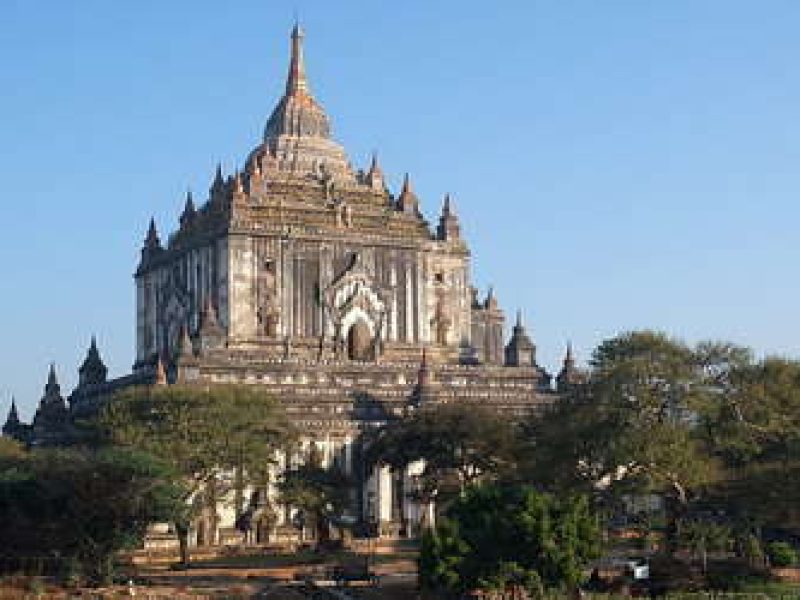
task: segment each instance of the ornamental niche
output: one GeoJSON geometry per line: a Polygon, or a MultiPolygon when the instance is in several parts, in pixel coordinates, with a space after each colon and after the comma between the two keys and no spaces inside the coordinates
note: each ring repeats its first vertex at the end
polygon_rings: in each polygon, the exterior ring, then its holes
{"type": "Polygon", "coordinates": [[[384,326],[387,312],[386,294],[375,286],[373,277],[364,264],[359,254],[355,253],[349,267],[323,291],[324,306],[329,320],[328,334],[333,336],[336,357],[341,359],[346,350],[347,359],[360,361],[377,360],[381,352],[384,326]]]}

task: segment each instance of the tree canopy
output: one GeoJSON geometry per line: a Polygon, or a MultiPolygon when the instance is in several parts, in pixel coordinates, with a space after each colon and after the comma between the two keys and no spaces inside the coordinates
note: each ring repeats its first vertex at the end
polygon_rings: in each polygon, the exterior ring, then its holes
{"type": "Polygon", "coordinates": [[[476,403],[440,404],[422,408],[405,418],[390,422],[375,434],[374,438],[368,442],[368,458],[371,463],[385,464],[394,468],[403,468],[418,461],[424,461],[423,486],[435,495],[449,482],[454,482],[458,492],[481,479],[500,477],[511,470],[516,460],[515,433],[512,424],[495,410],[476,403]]]}
{"type": "Polygon", "coordinates": [[[600,551],[600,527],[586,497],[557,497],[540,493],[528,486],[490,484],[472,487],[451,505],[435,529],[425,533],[419,560],[421,587],[455,599],[472,590],[500,590],[517,585],[537,594],[541,589],[576,585],[582,577],[582,570],[590,560],[597,557],[600,551]]]}
{"type": "MultiPolygon", "coordinates": [[[[292,433],[283,410],[277,402],[255,386],[219,385],[203,387],[173,385],[128,388],[108,402],[99,419],[100,428],[109,442],[138,449],[153,454],[170,464],[183,480],[187,491],[185,500],[196,509],[201,508],[199,492],[213,486],[241,490],[247,484],[262,486],[268,482],[270,470],[276,459],[276,453],[290,444],[292,433]]],[[[187,558],[185,538],[189,523],[185,520],[176,524],[181,541],[184,562],[187,558]]]]}
{"type": "Polygon", "coordinates": [[[141,546],[147,526],[153,522],[175,520],[185,511],[184,494],[169,466],[143,453],[115,448],[105,448],[97,450],[60,449],[44,449],[6,457],[0,468],[0,514],[3,518],[3,552],[6,556],[47,558],[60,560],[64,569],[73,569],[97,582],[104,582],[110,577],[117,551],[141,546]]]}

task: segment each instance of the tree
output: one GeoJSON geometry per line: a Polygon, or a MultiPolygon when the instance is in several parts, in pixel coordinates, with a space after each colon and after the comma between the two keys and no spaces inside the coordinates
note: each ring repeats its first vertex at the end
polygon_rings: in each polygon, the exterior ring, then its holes
{"type": "Polygon", "coordinates": [[[367,464],[383,464],[400,471],[419,461],[424,463],[418,492],[422,503],[427,504],[436,498],[441,500],[443,490],[461,494],[468,487],[479,481],[501,477],[511,471],[517,459],[515,431],[510,422],[498,415],[496,410],[474,403],[439,404],[423,408],[404,418],[390,422],[367,440],[367,464]]]}
{"type": "Polygon", "coordinates": [[[588,384],[557,404],[549,413],[529,424],[527,431],[528,456],[533,458],[527,470],[535,480],[552,489],[600,489],[612,493],[655,493],[664,498],[669,514],[668,541],[674,550],[677,519],[686,507],[692,492],[716,477],[717,465],[696,425],[699,413],[708,396],[708,389],[698,368],[695,355],[689,347],[662,334],[644,331],[624,334],[604,342],[594,351],[591,363],[592,370],[588,384]]]}
{"type": "Polygon", "coordinates": [[[280,491],[282,503],[297,508],[305,524],[309,524],[313,530],[318,547],[324,547],[330,538],[330,528],[332,523],[340,519],[348,504],[352,481],[337,467],[324,468],[317,461],[310,461],[305,464],[285,472],[278,486],[280,491]]]}
{"type": "Polygon", "coordinates": [[[163,463],[146,454],[113,448],[98,450],[35,450],[28,455],[6,460],[0,469],[0,514],[5,525],[3,536],[6,553],[20,557],[48,557],[60,559],[66,564],[73,564],[94,582],[105,583],[111,576],[116,555],[120,550],[134,548],[142,543],[147,526],[154,521],[173,519],[186,509],[182,500],[183,490],[174,484],[175,474],[163,463]]]}
{"type": "Polygon", "coordinates": [[[188,532],[192,516],[203,507],[202,496],[213,497],[233,489],[237,492],[237,511],[243,510],[242,491],[246,485],[263,486],[268,482],[270,467],[274,464],[277,452],[287,444],[292,434],[285,415],[277,403],[257,388],[249,386],[223,385],[202,387],[173,385],[129,388],[113,398],[106,406],[99,419],[99,425],[110,443],[137,448],[159,457],[168,462],[182,478],[186,491],[184,500],[191,509],[174,522],[180,542],[182,563],[188,563],[188,532]]]}
{"type": "Polygon", "coordinates": [[[732,537],[732,531],[729,526],[705,520],[696,519],[683,521],[680,525],[680,538],[683,543],[695,556],[699,556],[701,560],[703,573],[708,573],[708,552],[721,551],[726,550],[732,537]]]}
{"type": "Polygon", "coordinates": [[[586,497],[558,497],[540,493],[530,486],[489,484],[471,487],[449,507],[437,527],[424,535],[419,562],[421,586],[426,589],[454,599],[471,590],[504,588],[509,585],[521,585],[536,593],[542,586],[552,588],[577,585],[588,562],[600,553],[600,531],[597,518],[593,515],[586,497]]]}
{"type": "Polygon", "coordinates": [[[712,391],[700,419],[709,445],[725,466],[725,476],[710,491],[710,500],[725,510],[732,519],[769,524],[775,527],[800,531],[800,511],[796,499],[800,492],[800,362],[772,357],[756,362],[743,348],[733,351],[726,344],[703,344],[699,350],[708,386],[712,391]]]}

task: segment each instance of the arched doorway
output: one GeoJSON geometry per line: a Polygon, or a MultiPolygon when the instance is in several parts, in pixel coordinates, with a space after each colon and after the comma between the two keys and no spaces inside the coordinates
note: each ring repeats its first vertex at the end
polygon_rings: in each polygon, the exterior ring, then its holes
{"type": "Polygon", "coordinates": [[[358,319],[350,328],[347,335],[347,354],[349,360],[366,361],[372,359],[372,337],[369,328],[362,319],[358,319]]]}

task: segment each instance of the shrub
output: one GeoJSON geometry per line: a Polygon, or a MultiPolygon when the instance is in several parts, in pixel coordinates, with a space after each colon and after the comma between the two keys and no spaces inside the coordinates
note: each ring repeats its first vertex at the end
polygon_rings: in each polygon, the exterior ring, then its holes
{"type": "Polygon", "coordinates": [[[789,543],[777,541],[775,542],[771,542],[767,547],[767,555],[772,566],[779,567],[787,567],[791,566],[797,562],[798,558],[797,552],[789,543]]]}

